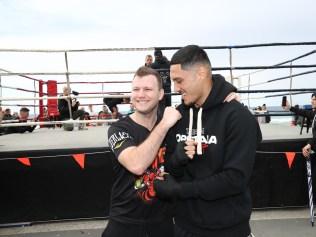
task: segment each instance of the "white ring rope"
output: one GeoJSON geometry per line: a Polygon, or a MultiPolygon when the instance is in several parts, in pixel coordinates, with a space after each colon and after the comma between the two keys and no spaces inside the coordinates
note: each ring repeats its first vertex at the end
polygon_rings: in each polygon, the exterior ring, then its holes
{"type": "Polygon", "coordinates": [[[0,52],[25,52],[44,53],[63,53],[68,52],[66,53],[77,52],[100,52],[105,51],[103,52],[112,51],[154,51],[156,47],[144,47],[142,48],[109,48],[89,49],[0,49],[0,52]]]}
{"type": "Polygon", "coordinates": [[[30,90],[21,88],[8,86],[0,85],[0,87],[4,88],[5,89],[9,89],[18,90],[26,92],[37,93],[39,93],[39,91],[34,90],[30,90]]]}
{"type": "Polygon", "coordinates": [[[54,121],[36,122],[28,122],[14,123],[10,123],[0,124],[0,127],[14,127],[27,126],[44,125],[48,125],[67,124],[71,124],[96,123],[112,123],[118,121],[118,119],[105,119],[107,120],[102,119],[99,120],[72,120],[54,121]]]}
{"type": "Polygon", "coordinates": [[[106,75],[125,74],[135,74],[136,71],[134,70],[132,71],[100,71],[98,72],[94,71],[88,72],[90,71],[84,72],[3,72],[5,73],[0,72],[0,76],[15,76],[34,75],[54,75],[52,76],[65,75],[106,75]]]}
{"type": "MultiPolygon", "coordinates": [[[[245,101],[246,100],[259,99],[264,99],[267,97],[251,97],[247,98],[241,98],[241,100],[245,101]]],[[[248,105],[248,107],[249,107],[249,106],[248,105]]]]}
{"type": "Polygon", "coordinates": [[[0,97],[0,101],[9,101],[26,100],[39,100],[58,99],[65,99],[84,98],[129,98],[130,96],[130,94],[111,95],[112,94],[105,94],[101,95],[87,95],[69,96],[60,96],[46,97],[48,96],[40,97],[0,97]]]}

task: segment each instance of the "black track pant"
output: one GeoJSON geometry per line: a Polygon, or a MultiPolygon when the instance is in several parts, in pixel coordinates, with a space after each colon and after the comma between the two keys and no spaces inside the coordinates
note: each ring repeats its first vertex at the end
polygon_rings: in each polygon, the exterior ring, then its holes
{"type": "Polygon", "coordinates": [[[174,227],[172,219],[169,219],[162,222],[149,223],[143,224],[138,224],[124,223],[112,220],[110,220],[107,226],[102,235],[102,237],[158,237],[174,237],[174,227]]]}

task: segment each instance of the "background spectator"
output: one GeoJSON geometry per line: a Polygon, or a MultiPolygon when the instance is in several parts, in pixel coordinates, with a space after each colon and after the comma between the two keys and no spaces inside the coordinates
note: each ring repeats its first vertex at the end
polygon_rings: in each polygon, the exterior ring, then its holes
{"type": "Polygon", "coordinates": [[[170,63],[168,59],[164,56],[163,55],[161,50],[155,50],[154,54],[155,58],[155,62],[151,65],[151,68],[156,69],[158,69],[159,74],[163,81],[163,87],[165,95],[163,102],[164,106],[171,106],[171,94],[170,96],[171,90],[170,71],[170,63]],[[160,69],[164,69],[166,70],[161,70],[160,72],[160,69]],[[166,93],[169,93],[169,95],[166,95],[166,93]]]}
{"type": "Polygon", "coordinates": [[[11,109],[7,108],[6,108],[4,112],[3,120],[11,120],[16,118],[17,116],[14,118],[12,114],[11,116],[11,109]]]}
{"type": "MultiPolygon", "coordinates": [[[[9,127],[5,128],[5,134],[16,133],[20,133],[31,132],[35,129],[37,125],[33,125],[35,126],[27,126],[9,127]]],[[[27,121],[29,117],[29,109],[25,107],[23,107],[20,109],[19,116],[15,119],[19,120],[19,123],[23,123],[27,122],[27,121]]],[[[33,119],[33,121],[36,121],[36,119],[33,119]]]]}
{"type": "MultiPolygon", "coordinates": [[[[60,114],[60,118],[61,120],[65,120],[70,119],[69,107],[70,109],[71,107],[72,119],[75,119],[73,120],[80,118],[78,119],[83,120],[84,118],[84,111],[82,110],[78,110],[79,105],[80,105],[79,101],[78,101],[74,98],[68,97],[70,98],[64,99],[58,99],[58,109],[60,114]],[[69,106],[70,103],[70,108],[69,106]]],[[[70,96],[70,93],[71,89],[66,86],[64,87],[63,88],[63,96],[70,96]]],[[[82,124],[79,125],[79,130],[84,128],[84,125],[82,124]]]]}
{"type": "Polygon", "coordinates": [[[145,60],[145,66],[147,67],[151,67],[152,62],[153,64],[153,59],[152,55],[146,55],[145,60]]]}

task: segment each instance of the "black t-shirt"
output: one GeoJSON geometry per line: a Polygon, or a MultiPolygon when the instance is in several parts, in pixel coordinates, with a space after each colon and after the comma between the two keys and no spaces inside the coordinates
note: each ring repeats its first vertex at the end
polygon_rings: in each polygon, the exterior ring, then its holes
{"type": "Polygon", "coordinates": [[[143,175],[139,176],[133,174],[120,164],[118,160],[118,157],[121,152],[128,147],[137,146],[143,142],[150,134],[149,130],[133,121],[129,116],[128,116],[115,123],[109,128],[108,136],[109,145],[116,157],[113,159],[114,181],[112,189],[111,200],[110,217],[118,221],[124,222],[137,223],[152,222],[164,220],[166,217],[170,217],[170,203],[156,199],[153,187],[153,181],[157,174],[164,170],[164,152],[165,148],[161,147],[157,154],[157,155],[151,166],[147,168],[143,175]]]}

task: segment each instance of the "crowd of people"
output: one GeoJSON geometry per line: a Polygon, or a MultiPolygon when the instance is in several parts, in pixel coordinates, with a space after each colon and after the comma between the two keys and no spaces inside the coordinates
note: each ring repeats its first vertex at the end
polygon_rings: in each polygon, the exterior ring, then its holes
{"type": "MultiPolygon", "coordinates": [[[[7,108],[3,111],[2,112],[2,107],[0,107],[0,122],[3,123],[25,123],[30,120],[29,117],[29,109],[25,107],[22,107],[19,112],[19,114],[15,113],[11,114],[11,109],[7,108]]],[[[19,126],[5,127],[1,127],[0,130],[0,135],[2,135],[14,133],[18,133],[33,132],[36,127],[36,125],[32,125],[34,126],[19,126]]],[[[31,120],[33,121],[37,121],[37,117],[31,120]]]]}

